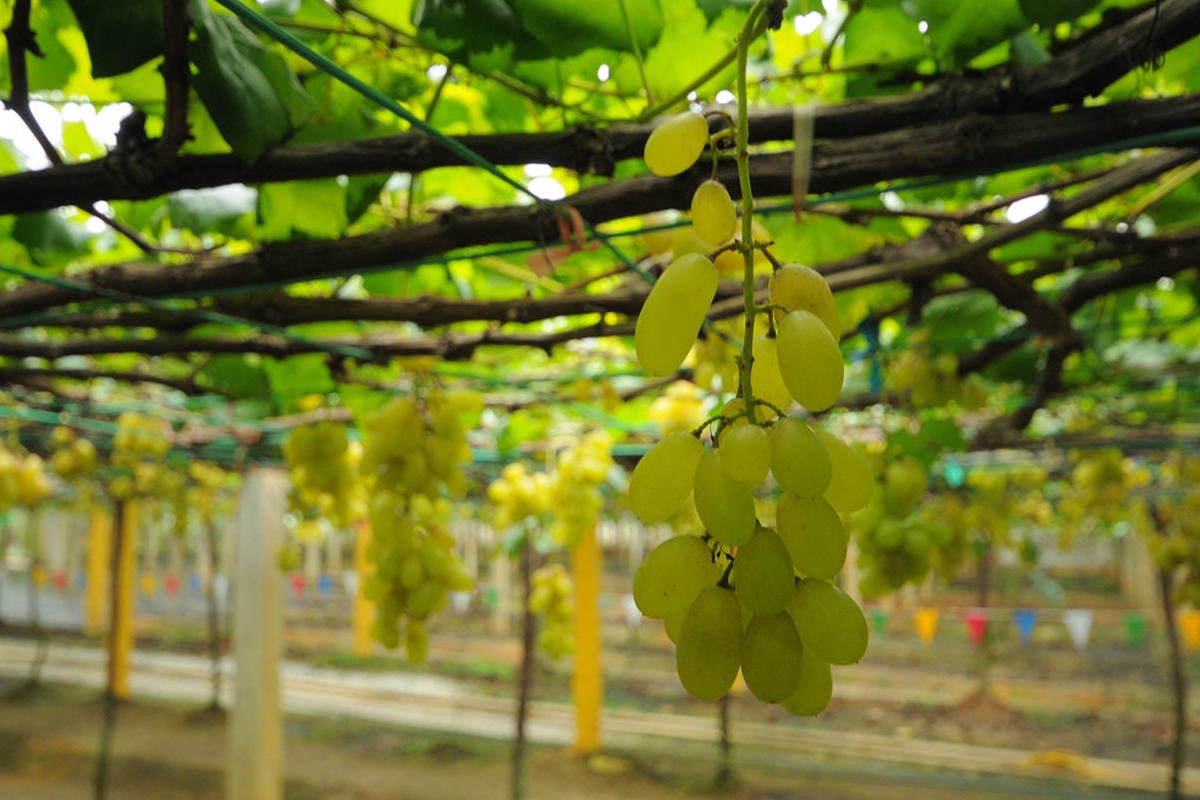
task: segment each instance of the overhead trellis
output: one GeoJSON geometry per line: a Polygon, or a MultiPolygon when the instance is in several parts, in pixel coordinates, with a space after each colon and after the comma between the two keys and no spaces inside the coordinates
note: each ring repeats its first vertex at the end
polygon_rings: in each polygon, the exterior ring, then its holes
{"type": "MultiPolygon", "coordinates": [[[[0,174],[0,212],[42,222],[11,226],[12,245],[0,258],[9,280],[0,291],[0,380],[77,399],[95,379],[243,399],[245,389],[220,366],[245,355],[281,360],[319,355],[332,383],[369,385],[359,371],[388,367],[405,356],[474,361],[514,377],[524,374],[495,353],[563,353],[568,345],[627,336],[662,257],[647,253],[639,234],[680,227],[647,215],[686,208],[705,163],[674,179],[646,175],[638,163],[656,105],[651,82],[582,80],[582,65],[631,66],[628,52],[571,51],[556,86],[530,64],[492,65],[475,51],[446,49],[446,18],[423,30],[401,11],[379,17],[349,4],[296,3],[273,17],[233,0],[207,6],[164,0],[157,50],[131,57],[141,92],[154,85],[159,99],[140,105],[107,155],[69,164],[29,111],[31,100],[60,88],[30,67],[51,33],[30,23],[66,20],[68,11],[55,2],[17,2],[7,35],[11,106],[37,135],[51,166],[0,174]],[[212,230],[184,216],[188,192],[238,184],[261,187],[253,214],[212,216],[212,230]],[[371,83],[355,60],[398,36],[411,46],[390,78],[406,104],[371,83]],[[70,244],[71,223],[53,215],[68,206],[88,210],[125,238],[100,251],[70,244]],[[547,164],[572,191],[555,201],[537,199],[519,167],[547,164]],[[470,109],[468,99],[496,85],[507,101],[508,130],[470,109]],[[246,84],[204,53],[224,36],[237,53],[246,84]],[[457,193],[447,177],[465,168],[493,176],[457,193]],[[421,82],[432,65],[442,74],[422,92],[402,84],[421,82]],[[282,117],[238,99],[282,102],[282,117]],[[308,188],[339,208],[304,205],[308,188]],[[159,139],[144,134],[146,115],[162,127],[159,139]],[[107,361],[132,355],[149,357],[134,366],[107,361]],[[463,119],[437,116],[450,103],[463,119]],[[268,187],[285,187],[272,208],[268,187]]],[[[1169,280],[1194,293],[1200,227],[1186,200],[1196,194],[1200,115],[1191,43],[1200,32],[1200,0],[1112,3],[1055,25],[943,39],[935,18],[923,40],[914,21],[888,58],[870,28],[903,18],[899,3],[850,11],[835,42],[788,40],[789,24],[755,55],[760,75],[750,123],[752,184],[780,258],[806,260],[826,275],[856,322],[918,328],[929,303],[944,315],[956,297],[981,292],[992,297],[991,317],[953,348],[960,375],[987,371],[1019,350],[1027,350],[1026,403],[1008,419],[1011,432],[1024,429],[1036,409],[1070,386],[1069,357],[1096,347],[1088,319],[1097,302],[1169,280]],[[794,105],[812,103],[813,142],[804,220],[794,223],[788,198],[794,182],[794,105]],[[1011,223],[1004,211],[1035,194],[1049,197],[1043,210],[1011,223]],[[778,52],[791,47],[800,70],[781,70],[778,52]]],[[[88,86],[108,102],[122,93],[96,80],[123,76],[119,52],[84,29],[94,65],[88,86]]],[[[731,281],[719,290],[713,322],[741,313],[741,286],[731,281]]],[[[738,181],[731,153],[716,160],[715,175],[738,197],[738,181]]],[[[613,375],[636,367],[626,353],[603,351],[613,375]]],[[[717,41],[735,6],[696,30],[717,41]]],[[[719,79],[697,82],[698,100],[713,108],[719,79]]],[[[587,349],[561,356],[564,372],[599,356],[587,349]]],[[[660,5],[682,19],[700,10],[681,0],[660,5]]],[[[695,63],[690,77],[712,78],[708,63],[695,63]]]]}

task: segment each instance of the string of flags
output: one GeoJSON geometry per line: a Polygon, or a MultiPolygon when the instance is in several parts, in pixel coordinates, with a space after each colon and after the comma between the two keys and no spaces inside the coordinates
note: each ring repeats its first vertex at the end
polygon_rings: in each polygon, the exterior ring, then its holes
{"type": "MultiPolygon", "coordinates": [[[[1089,646],[1095,621],[1095,612],[1091,609],[1065,609],[1059,612],[1029,608],[1006,609],[968,608],[960,613],[969,641],[977,645],[983,644],[989,626],[1008,619],[1016,631],[1018,639],[1024,646],[1034,642],[1035,630],[1044,618],[1057,616],[1074,648],[1079,651],[1085,651],[1089,646]]],[[[1188,609],[1176,612],[1176,626],[1186,649],[1190,652],[1200,651],[1200,610],[1188,609]]],[[[928,643],[935,639],[943,615],[941,609],[930,607],[916,608],[912,615],[913,625],[921,642],[928,643]]],[[[1142,647],[1145,643],[1147,618],[1141,611],[1127,611],[1124,616],[1124,630],[1127,643],[1134,647],[1142,647]]],[[[867,611],[874,635],[884,636],[888,633],[891,614],[886,609],[875,608],[867,611]]]]}

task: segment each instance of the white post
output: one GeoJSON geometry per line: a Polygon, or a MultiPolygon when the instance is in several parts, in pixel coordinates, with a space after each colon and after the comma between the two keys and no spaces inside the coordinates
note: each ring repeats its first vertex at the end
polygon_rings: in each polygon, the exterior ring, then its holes
{"type": "Polygon", "coordinates": [[[245,474],[236,520],[237,538],[234,591],[233,654],[235,664],[234,699],[229,722],[226,797],[230,800],[282,800],[283,794],[282,716],[279,665],[282,650],[283,616],[283,584],[275,553],[283,537],[286,479],[280,471],[255,468],[245,474]]]}

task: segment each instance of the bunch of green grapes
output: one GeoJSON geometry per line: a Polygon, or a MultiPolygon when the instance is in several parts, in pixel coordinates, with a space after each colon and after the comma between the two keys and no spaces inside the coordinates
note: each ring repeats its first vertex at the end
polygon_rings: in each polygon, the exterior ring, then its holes
{"type": "Polygon", "coordinates": [[[1134,504],[1135,526],[1145,535],[1149,552],[1159,569],[1176,577],[1174,588],[1176,603],[1187,602],[1200,609],[1200,456],[1174,452],[1162,463],[1155,487],[1157,494],[1153,507],[1140,499],[1134,504]]]}
{"type": "MultiPolygon", "coordinates": [[[[235,490],[239,482],[238,473],[231,472],[212,462],[204,461],[190,461],[184,471],[169,473],[169,484],[174,487],[166,492],[172,509],[173,531],[180,538],[187,534],[189,521],[194,518],[204,525],[211,524],[217,517],[226,517],[234,513],[236,502],[235,490]]],[[[289,555],[280,555],[280,564],[288,563],[289,555]]]]}
{"type": "MultiPolygon", "coordinates": [[[[685,690],[699,699],[717,699],[727,692],[740,670],[752,694],[801,714],[817,714],[828,704],[832,689],[830,665],[859,661],[867,645],[867,623],[857,603],[833,584],[846,558],[847,535],[839,515],[866,506],[873,488],[869,470],[859,455],[843,441],[787,413],[794,402],[812,414],[832,408],[842,391],[844,364],[838,343],[842,324],[828,284],[818,272],[799,264],[782,265],[771,275],[767,306],[754,306],[751,290],[760,243],[734,244],[743,270],[748,316],[738,361],[737,395],[714,420],[710,446],[700,437],[708,426],[670,431],[644,455],[629,479],[629,506],[645,523],[659,523],[676,515],[691,495],[703,530],[669,538],[649,553],[635,575],[634,598],[644,615],[664,620],[676,647],[676,667],[685,690]],[[771,526],[759,520],[755,494],[771,480],[781,491],[771,526]]],[[[635,327],[635,351],[642,368],[651,375],[671,375],[691,352],[715,294],[720,270],[703,248],[676,254],[647,297],[635,327]]],[[[691,167],[709,143],[708,124],[702,115],[688,112],[663,121],[646,141],[645,160],[652,173],[676,175],[691,167]]],[[[700,184],[692,201],[692,234],[712,251],[734,241],[739,217],[727,190],[713,179],[700,184]]]]}
{"type": "Polygon", "coordinates": [[[161,419],[135,412],[123,412],[117,418],[117,428],[110,457],[110,464],[114,469],[109,485],[110,493],[115,500],[126,500],[138,497],[163,497],[162,487],[165,459],[172,446],[172,432],[168,423],[161,419]]]}
{"type": "Polygon", "coordinates": [[[507,464],[499,477],[490,483],[487,490],[487,496],[492,505],[494,526],[498,529],[504,530],[547,511],[549,507],[552,490],[552,480],[550,475],[544,472],[530,472],[524,462],[517,461],[507,464]]]}
{"type": "Polygon", "coordinates": [[[537,645],[552,658],[557,659],[572,652],[574,648],[572,621],[574,611],[573,594],[573,581],[563,564],[553,563],[538,568],[531,575],[531,590],[527,601],[530,612],[543,618],[537,645]]]}
{"type": "MultiPolygon", "coordinates": [[[[859,550],[860,590],[867,599],[883,596],[908,583],[918,583],[927,576],[931,568],[935,549],[955,544],[954,530],[940,521],[936,514],[919,513],[934,507],[925,501],[928,478],[927,468],[910,456],[891,454],[885,449],[880,458],[871,501],[865,508],[848,517],[859,550]]],[[[941,510],[946,511],[945,504],[939,503],[941,510]]]]}
{"type": "MultiPolygon", "coordinates": [[[[669,520],[692,496],[703,532],[674,536],[650,551],[635,575],[634,598],[644,615],[664,620],[676,647],[676,667],[684,688],[698,699],[717,699],[727,692],[740,670],[750,691],[763,701],[780,703],[797,714],[817,714],[828,704],[832,689],[830,665],[859,661],[867,646],[867,625],[860,607],[833,583],[846,558],[847,535],[839,514],[865,507],[873,490],[869,470],[859,455],[843,441],[786,412],[795,402],[812,414],[829,409],[840,396],[845,368],[838,343],[842,324],[827,281],[809,267],[789,263],[772,273],[766,307],[748,305],[745,313],[757,316],[744,329],[736,396],[715,420],[711,448],[700,438],[705,427],[669,432],[645,454],[629,479],[630,508],[647,524],[669,520]],[[759,521],[755,495],[771,478],[781,491],[772,526],[759,521]],[[755,327],[765,317],[766,331],[755,327]]],[[[691,351],[715,294],[719,267],[701,251],[677,256],[651,289],[635,326],[635,350],[642,368],[652,376],[675,373],[691,351]]],[[[668,176],[689,169],[709,142],[705,118],[689,112],[664,121],[649,137],[644,156],[652,172],[668,176]]],[[[693,232],[700,241],[718,248],[735,239],[738,214],[725,188],[712,179],[699,185],[692,203],[693,232]]],[[[750,251],[739,249],[748,287],[755,269],[750,251]]]]}
{"type": "Polygon", "coordinates": [[[480,403],[477,395],[432,391],[422,397],[398,397],[365,418],[362,428],[366,431],[360,468],[368,486],[372,536],[367,555],[374,568],[364,585],[365,594],[377,605],[372,635],[389,649],[399,645],[402,625],[407,657],[414,662],[422,662],[428,653],[428,617],[444,608],[452,591],[470,591],[475,583],[454,551],[455,539],[448,529],[451,507],[448,497],[461,497],[468,487],[461,466],[472,456],[459,415],[480,403]]]}
{"type": "Polygon", "coordinates": [[[350,439],[347,424],[332,420],[323,420],[291,429],[283,443],[282,450],[291,484],[289,507],[299,520],[326,518],[337,528],[348,528],[366,513],[366,493],[357,467],[363,451],[359,443],[350,439]]]}
{"type": "Polygon", "coordinates": [[[1059,509],[1064,518],[1063,537],[1068,540],[1077,533],[1108,527],[1125,518],[1131,507],[1128,501],[1130,493],[1146,485],[1151,480],[1147,468],[1126,456],[1118,448],[1101,448],[1081,453],[1073,453],[1074,465],[1069,483],[1060,499],[1059,509]]]}
{"type": "Polygon", "coordinates": [[[612,439],[605,431],[593,431],[584,436],[577,444],[558,453],[550,480],[549,509],[553,514],[553,522],[550,532],[552,539],[560,545],[571,546],[584,534],[594,529],[603,505],[603,496],[599,487],[606,481],[612,465],[612,439]]]}
{"type": "Polygon", "coordinates": [[[88,439],[76,436],[72,429],[59,425],[51,432],[51,442],[53,449],[49,462],[51,470],[63,481],[73,483],[90,476],[96,469],[98,462],[97,452],[93,443],[88,439]]]}
{"type": "Polygon", "coordinates": [[[30,453],[14,453],[0,443],[0,514],[17,505],[30,509],[38,507],[52,496],[54,489],[45,468],[45,464],[40,456],[30,453]]]}
{"type": "Polygon", "coordinates": [[[918,339],[893,359],[888,369],[888,394],[893,400],[905,397],[914,408],[939,407],[954,403],[966,409],[975,409],[983,406],[987,399],[987,390],[975,376],[964,378],[959,377],[957,359],[951,354],[932,355],[928,347],[918,339]]]}
{"type": "Polygon", "coordinates": [[[690,430],[701,424],[705,416],[705,404],[696,386],[686,381],[676,381],[667,387],[666,391],[652,402],[648,412],[649,419],[656,424],[663,436],[674,432],[690,430]]]}

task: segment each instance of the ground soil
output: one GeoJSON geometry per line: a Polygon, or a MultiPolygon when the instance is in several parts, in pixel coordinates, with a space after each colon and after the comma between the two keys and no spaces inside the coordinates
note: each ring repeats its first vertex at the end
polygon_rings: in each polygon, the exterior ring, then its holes
{"type": "MultiPolygon", "coordinates": [[[[1115,612],[1111,624],[1098,626],[1088,650],[1074,650],[1060,626],[1044,625],[1029,644],[999,626],[986,651],[949,627],[930,644],[921,644],[897,614],[890,629],[875,635],[864,663],[835,671],[835,700],[819,719],[795,719],[742,693],[731,702],[734,784],[717,786],[720,758],[711,744],[681,742],[671,750],[607,751],[585,759],[561,748],[533,747],[528,755],[526,800],[734,798],[740,800],[908,798],[1006,800],[1019,797],[1094,798],[1160,796],[1090,784],[1088,760],[1109,759],[1162,765],[1169,755],[1172,703],[1162,633],[1153,629],[1140,647],[1125,641],[1115,612]],[[1062,782],[871,762],[851,763],[828,757],[779,758],[738,744],[738,724],[771,721],[784,738],[791,731],[865,732],[903,741],[956,743],[1028,751],[1031,759],[1061,772],[1062,782]]],[[[287,798],[443,800],[510,797],[509,743],[462,735],[438,734],[340,718],[290,716],[286,727],[287,798]]],[[[53,686],[40,691],[15,693],[16,683],[0,684],[0,799],[44,800],[89,797],[101,706],[94,690],[53,686]]],[[[112,799],[223,797],[224,720],[186,705],[141,700],[122,704],[114,753],[112,799]]],[[[328,668],[429,672],[466,681],[477,692],[512,698],[518,653],[515,637],[492,634],[484,614],[446,620],[435,633],[429,665],[416,669],[390,653],[361,658],[349,655],[349,635],[340,619],[305,618],[304,624],[288,624],[288,657],[328,668]]],[[[610,620],[605,631],[606,705],[611,711],[694,713],[698,725],[713,725],[713,708],[687,699],[674,676],[670,646],[657,624],[631,629],[610,620]]],[[[204,653],[202,629],[146,618],[139,619],[139,647],[204,653]]],[[[569,703],[569,664],[539,658],[534,699],[569,703]]],[[[1193,684],[1200,678],[1200,661],[1190,653],[1186,668],[1193,684]]],[[[1189,713],[1191,741],[1199,741],[1200,714],[1189,713]]],[[[1188,764],[1200,768],[1200,747],[1192,747],[1188,764]]]]}

